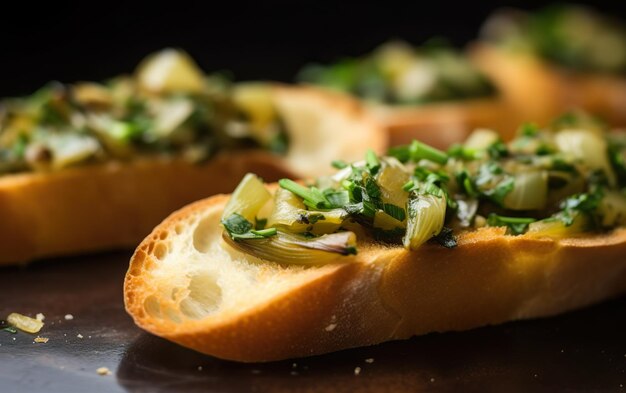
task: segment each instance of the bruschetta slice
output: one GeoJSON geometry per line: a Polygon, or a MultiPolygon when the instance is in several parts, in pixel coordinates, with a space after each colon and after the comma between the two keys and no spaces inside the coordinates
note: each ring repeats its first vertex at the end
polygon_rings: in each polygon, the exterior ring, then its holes
{"type": "Polygon", "coordinates": [[[445,152],[417,141],[381,156],[369,151],[362,161],[351,164],[336,162],[337,174],[304,184],[285,179],[267,186],[257,176],[247,174],[232,195],[220,195],[191,204],[167,217],[139,246],[131,259],[124,286],[125,307],[138,326],[154,334],[212,356],[246,362],[268,361],[313,355],[434,332],[457,331],[522,319],[547,317],[626,293],[626,198],[621,190],[626,183],[624,135],[604,135],[596,126],[572,121],[547,131],[525,126],[517,139],[506,145],[494,131],[478,130],[464,143],[445,152]]]}
{"type": "Polygon", "coordinates": [[[217,75],[206,76],[183,51],[166,50],[147,58],[132,77],[120,77],[104,83],[53,84],[27,98],[6,100],[0,114],[0,217],[0,264],[25,262],[40,258],[134,246],[166,215],[192,201],[231,190],[245,173],[255,171],[269,181],[285,176],[308,178],[327,172],[329,167],[319,165],[332,157],[357,158],[371,146],[381,153],[388,143],[385,134],[356,101],[341,95],[306,87],[291,87],[267,83],[232,84],[217,75]]]}

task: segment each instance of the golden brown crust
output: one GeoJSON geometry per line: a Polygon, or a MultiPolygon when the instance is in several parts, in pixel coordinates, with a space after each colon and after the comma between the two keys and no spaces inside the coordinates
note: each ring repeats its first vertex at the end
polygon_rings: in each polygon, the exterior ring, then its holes
{"type": "Polygon", "coordinates": [[[254,171],[264,178],[271,179],[292,175],[281,162],[265,153],[252,151],[218,155],[207,163],[196,165],[181,160],[157,159],[144,160],[128,163],[112,163],[75,168],[52,173],[41,173],[4,176],[0,178],[0,214],[3,218],[0,222],[0,265],[29,261],[37,258],[135,246],[163,217],[172,211],[197,199],[232,190],[247,172],[254,171]]]}
{"type": "Polygon", "coordinates": [[[602,117],[612,126],[626,126],[626,79],[616,76],[593,73],[585,73],[566,70],[542,60],[532,54],[501,49],[485,43],[475,43],[470,49],[470,58],[496,85],[510,105],[518,110],[524,121],[532,121],[544,126],[566,111],[580,108],[602,117]]]}
{"type": "Polygon", "coordinates": [[[247,362],[276,360],[324,353],[352,347],[368,345],[436,331],[462,330],[519,319],[547,316],[584,306],[626,292],[626,228],[609,234],[562,240],[506,236],[501,228],[487,228],[460,236],[458,247],[452,250],[429,244],[415,252],[376,244],[359,244],[359,255],[346,262],[305,269],[262,262],[225,249],[217,234],[209,235],[207,228],[219,233],[219,216],[228,196],[221,195],[197,202],[171,215],[139,246],[131,260],[124,287],[126,308],[139,326],[155,334],[201,352],[223,358],[247,362]],[[189,262],[177,254],[183,240],[177,234],[190,225],[195,234],[200,224],[205,226],[203,234],[212,245],[199,247],[204,251],[194,263],[206,268],[220,264],[229,265],[228,275],[237,274],[241,269],[252,278],[252,282],[236,290],[239,303],[219,306],[217,310],[190,319],[180,308],[186,298],[170,297],[162,291],[179,278],[176,273],[189,267],[189,262]],[[255,292],[255,286],[261,286],[270,274],[272,285],[255,292]]]}
{"type": "Polygon", "coordinates": [[[410,143],[413,139],[417,139],[428,144],[446,150],[451,144],[463,142],[469,134],[477,128],[488,128],[498,131],[504,140],[510,140],[514,135],[516,128],[520,123],[512,108],[506,102],[499,98],[487,98],[467,100],[457,102],[435,103],[418,106],[380,106],[372,108],[373,113],[388,130],[391,146],[410,143]]]}
{"type": "Polygon", "coordinates": [[[31,261],[38,258],[135,246],[164,217],[174,210],[195,200],[219,193],[232,191],[246,172],[255,172],[267,181],[275,181],[282,177],[303,177],[316,176],[331,170],[330,161],[336,157],[350,161],[360,159],[368,146],[381,153],[387,146],[386,137],[375,122],[366,115],[355,100],[308,88],[276,86],[273,91],[279,112],[285,117],[292,134],[291,147],[284,158],[260,151],[244,151],[224,153],[201,165],[190,164],[180,160],[143,159],[128,163],[112,163],[80,167],[49,173],[29,173],[0,176],[0,265],[31,261]],[[313,134],[310,144],[297,140],[301,134],[313,134]],[[304,122],[298,118],[300,114],[305,115],[304,122]],[[298,147],[298,143],[305,144],[305,148],[298,147]],[[329,129],[334,134],[328,139],[329,129]]]}

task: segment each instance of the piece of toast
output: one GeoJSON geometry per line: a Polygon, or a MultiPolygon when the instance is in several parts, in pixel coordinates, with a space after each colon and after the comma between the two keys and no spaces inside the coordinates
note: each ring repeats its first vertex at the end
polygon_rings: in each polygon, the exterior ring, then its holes
{"type": "Polygon", "coordinates": [[[526,52],[501,49],[486,43],[474,43],[469,50],[470,57],[480,70],[491,79],[509,104],[518,110],[519,114],[529,121],[544,125],[566,111],[574,109],[582,109],[607,121],[610,126],[619,127],[626,126],[626,78],[606,74],[577,72],[559,67],[526,52]]]}
{"type": "Polygon", "coordinates": [[[231,248],[223,239],[220,218],[229,196],[219,195],[192,204],[172,214],[141,243],[132,257],[124,285],[124,297],[127,310],[141,328],[192,349],[221,358],[247,362],[268,361],[313,355],[433,332],[456,331],[521,319],[549,316],[594,303],[626,292],[626,229],[619,229],[607,234],[557,240],[526,235],[510,236],[504,234],[504,228],[490,227],[460,235],[455,250],[428,243],[415,252],[360,239],[357,256],[343,257],[336,263],[309,267],[279,264],[260,260],[231,248]]]}
{"type": "Polygon", "coordinates": [[[356,101],[348,97],[307,87],[286,87],[276,85],[272,92],[276,107],[285,124],[291,142],[284,158],[259,150],[248,150],[222,153],[201,164],[192,164],[179,159],[140,158],[129,162],[111,162],[99,165],[88,165],[46,173],[23,173],[0,176],[0,265],[31,261],[39,258],[134,246],[144,238],[166,215],[190,202],[215,194],[231,191],[247,172],[253,171],[270,181],[286,176],[313,177],[331,171],[331,158],[341,158],[350,161],[360,158],[369,147],[381,153],[387,146],[387,137],[356,101]]]}

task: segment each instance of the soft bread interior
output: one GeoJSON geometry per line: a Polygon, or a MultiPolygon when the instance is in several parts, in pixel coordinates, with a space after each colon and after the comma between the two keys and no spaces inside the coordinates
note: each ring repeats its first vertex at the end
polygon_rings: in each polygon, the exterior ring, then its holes
{"type": "Polygon", "coordinates": [[[161,328],[171,331],[182,325],[187,329],[197,321],[202,321],[203,325],[225,322],[288,292],[293,289],[333,271],[333,265],[316,268],[308,268],[300,266],[289,266],[264,262],[235,250],[222,240],[222,228],[219,222],[222,210],[222,203],[186,216],[168,229],[164,228],[155,232],[143,243],[138,252],[144,253],[143,262],[129,271],[129,275],[139,280],[134,288],[135,301],[140,300],[138,305],[147,319],[157,321],[161,328]]]}
{"type": "Polygon", "coordinates": [[[354,100],[348,96],[311,87],[286,88],[276,87],[274,96],[275,104],[288,131],[289,145],[286,160],[290,168],[304,178],[319,175],[324,167],[329,174],[332,170],[330,163],[337,158],[349,162],[357,161],[363,158],[363,152],[370,148],[379,153],[383,153],[387,143],[387,136],[374,119],[354,100]]]}
{"type": "Polygon", "coordinates": [[[244,361],[268,361],[316,354],[438,331],[463,330],[512,320],[548,316],[574,309],[626,292],[626,229],[621,228],[609,233],[557,240],[529,236],[506,236],[503,228],[489,227],[459,235],[457,248],[449,250],[436,245],[426,245],[418,252],[409,252],[400,247],[387,246],[362,239],[358,255],[338,263],[312,267],[288,266],[259,260],[236,251],[223,241],[219,220],[228,196],[222,195],[197,202],[172,214],[140,245],[132,258],[125,284],[125,306],[138,325],[152,333],[205,353],[223,358],[244,361]]]}

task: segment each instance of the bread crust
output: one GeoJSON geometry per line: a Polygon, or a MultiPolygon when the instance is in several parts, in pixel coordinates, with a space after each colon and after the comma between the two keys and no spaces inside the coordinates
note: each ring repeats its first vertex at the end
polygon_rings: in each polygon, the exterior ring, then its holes
{"type": "Polygon", "coordinates": [[[271,179],[291,174],[277,159],[259,151],[249,151],[218,155],[206,163],[197,165],[180,160],[164,159],[147,159],[126,163],[111,162],[106,164],[74,168],[52,173],[30,173],[0,177],[0,214],[3,218],[0,222],[0,264],[9,264],[29,261],[37,258],[112,249],[133,247],[164,217],[172,211],[197,199],[233,189],[244,174],[252,170],[261,172],[260,176],[271,179]]]}
{"type": "Polygon", "coordinates": [[[198,351],[221,358],[246,362],[269,361],[320,354],[353,347],[369,345],[431,332],[456,331],[515,320],[549,316],[591,304],[626,292],[626,229],[619,229],[607,234],[565,239],[534,238],[529,235],[507,236],[502,228],[487,228],[460,235],[458,247],[452,250],[429,244],[412,253],[402,248],[360,241],[358,255],[339,263],[304,269],[267,262],[255,262],[252,258],[231,249],[220,240],[219,216],[229,196],[220,195],[197,202],[172,214],[143,241],[133,255],[124,285],[125,307],[138,326],[152,333],[198,351]],[[245,262],[252,281],[236,295],[244,301],[227,307],[226,302],[216,310],[193,318],[186,317],[180,306],[185,299],[170,297],[163,290],[180,278],[174,273],[166,274],[163,266],[169,263],[179,271],[188,263],[176,251],[186,241],[179,237],[182,228],[189,225],[195,234],[201,226],[209,244],[200,247],[203,251],[196,263],[206,268],[221,263],[234,266],[231,275],[245,262]],[[266,275],[273,275],[275,286],[247,295],[266,275]]]}
{"type": "Polygon", "coordinates": [[[606,120],[610,125],[620,127],[626,125],[626,79],[618,76],[596,73],[586,73],[569,70],[559,67],[528,53],[508,51],[486,43],[474,43],[469,50],[470,58],[496,85],[510,105],[518,110],[523,117],[523,121],[532,121],[544,126],[565,112],[574,109],[583,109],[606,120]]]}
{"type": "Polygon", "coordinates": [[[344,128],[334,129],[336,143],[316,156],[316,144],[325,141],[313,139],[309,145],[311,150],[293,149],[283,158],[258,150],[225,152],[202,164],[191,164],[179,159],[154,159],[142,158],[129,162],[116,162],[72,168],[50,173],[28,173],[0,176],[0,265],[23,263],[40,258],[112,249],[133,247],[168,214],[190,202],[215,194],[232,191],[247,172],[255,172],[267,181],[275,181],[282,177],[311,177],[320,175],[320,168],[331,170],[326,154],[352,161],[361,157],[369,146],[380,153],[388,146],[386,136],[376,123],[366,115],[355,100],[306,87],[289,87],[274,85],[272,89],[279,112],[288,118],[287,125],[299,130],[293,138],[298,138],[300,133],[325,133],[335,124],[344,128]],[[330,118],[328,125],[318,123],[310,124],[298,123],[298,114],[303,114],[313,121],[318,117],[330,118]]]}
{"type": "Polygon", "coordinates": [[[463,142],[469,134],[477,128],[488,128],[498,131],[506,142],[513,138],[520,119],[510,105],[498,96],[493,98],[471,99],[460,101],[427,104],[418,106],[376,106],[371,108],[374,115],[388,131],[391,146],[411,143],[413,138],[441,149],[447,149],[451,144],[463,142]]]}

